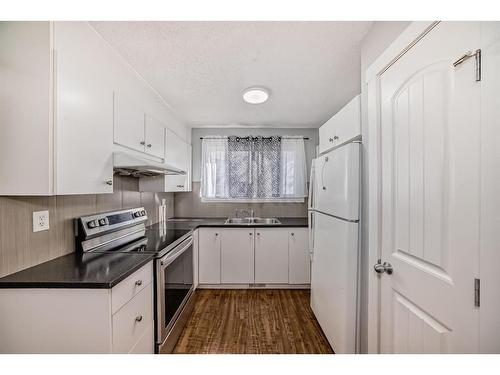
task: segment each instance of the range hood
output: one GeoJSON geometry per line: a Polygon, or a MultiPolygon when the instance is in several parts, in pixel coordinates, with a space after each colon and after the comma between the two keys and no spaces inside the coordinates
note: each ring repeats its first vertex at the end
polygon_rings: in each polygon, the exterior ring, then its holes
{"type": "Polygon", "coordinates": [[[114,163],[113,165],[114,171],[123,176],[142,177],[147,177],[163,175],[186,175],[185,171],[176,168],[164,163],[157,162],[123,152],[119,151],[120,152],[114,152],[113,159],[114,157],[114,163]]]}

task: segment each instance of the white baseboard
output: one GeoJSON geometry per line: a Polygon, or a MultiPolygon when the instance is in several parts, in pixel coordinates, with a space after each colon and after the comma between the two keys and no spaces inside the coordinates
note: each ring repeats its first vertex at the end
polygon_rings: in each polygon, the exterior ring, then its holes
{"type": "Polygon", "coordinates": [[[197,289],[310,289],[310,284],[198,284],[197,289]]]}

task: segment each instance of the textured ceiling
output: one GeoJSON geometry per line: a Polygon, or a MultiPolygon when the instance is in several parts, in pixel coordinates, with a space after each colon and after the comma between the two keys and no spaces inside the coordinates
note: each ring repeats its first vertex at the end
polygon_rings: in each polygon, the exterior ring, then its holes
{"type": "Polygon", "coordinates": [[[156,89],[171,106],[179,118],[194,127],[213,126],[233,126],[237,125],[275,127],[318,127],[336,112],[360,91],[360,43],[372,22],[92,22],[93,27],[156,89]],[[252,105],[242,102],[242,91],[249,86],[264,86],[271,91],[270,99],[265,104],[252,105]]]}

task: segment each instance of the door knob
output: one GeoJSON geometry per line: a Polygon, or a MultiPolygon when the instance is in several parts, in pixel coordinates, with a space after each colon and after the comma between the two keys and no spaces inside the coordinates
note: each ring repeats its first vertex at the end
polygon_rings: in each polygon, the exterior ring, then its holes
{"type": "Polygon", "coordinates": [[[374,266],[374,268],[375,272],[379,274],[386,273],[390,275],[393,273],[393,268],[391,264],[387,262],[382,263],[381,260],[380,258],[374,266]]]}

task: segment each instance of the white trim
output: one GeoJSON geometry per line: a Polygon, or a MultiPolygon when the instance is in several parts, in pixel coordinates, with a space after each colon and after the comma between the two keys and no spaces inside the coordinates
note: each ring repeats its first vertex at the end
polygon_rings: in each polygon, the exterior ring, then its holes
{"type": "Polygon", "coordinates": [[[201,197],[201,202],[206,203],[305,203],[305,197],[297,198],[287,198],[265,199],[253,199],[221,198],[205,198],[201,197]]]}
{"type": "MultiPolygon", "coordinates": [[[[368,155],[368,170],[369,178],[368,195],[369,199],[368,216],[369,223],[368,236],[368,266],[369,271],[379,258],[381,253],[380,244],[381,223],[380,216],[380,196],[381,192],[380,185],[381,181],[380,172],[380,75],[386,70],[440,22],[418,21],[410,24],[366,71],[366,79],[364,83],[367,87],[368,155]]],[[[368,318],[367,327],[368,353],[380,353],[380,344],[379,331],[380,325],[380,279],[374,272],[368,272],[368,304],[367,308],[368,318]]]]}
{"type": "Polygon", "coordinates": [[[197,289],[310,289],[310,284],[198,284],[197,289]]]}

